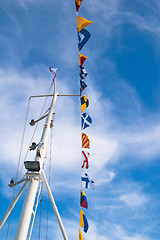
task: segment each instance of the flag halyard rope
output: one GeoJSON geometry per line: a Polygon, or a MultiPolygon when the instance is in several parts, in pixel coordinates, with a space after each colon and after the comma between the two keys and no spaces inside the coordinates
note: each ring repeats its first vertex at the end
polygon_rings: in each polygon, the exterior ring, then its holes
{"type": "MultiPolygon", "coordinates": [[[[82,188],[86,189],[90,188],[94,189],[94,182],[89,176],[87,172],[89,168],[90,148],[90,142],[89,138],[85,132],[92,122],[92,120],[90,116],[85,112],[86,108],[88,108],[89,104],[89,99],[84,95],[82,93],[87,87],[85,80],[87,73],[83,65],[88,57],[81,53],[82,48],[83,48],[91,36],[91,34],[84,28],[94,22],[89,20],[88,20],[78,15],[79,9],[81,5],[82,1],[83,0],[75,0],[76,9],[77,17],[77,24],[78,40],[79,60],[79,64],[80,86],[80,90],[81,112],[81,131],[82,143],[81,164],[81,186],[80,207],[80,227],[84,229],[82,230],[86,233],[88,231],[89,225],[86,217],[84,211],[83,213],[82,208],[88,209],[88,205],[87,198],[82,188]]],[[[83,240],[84,239],[80,228],[79,230],[79,240],[83,240]]]]}

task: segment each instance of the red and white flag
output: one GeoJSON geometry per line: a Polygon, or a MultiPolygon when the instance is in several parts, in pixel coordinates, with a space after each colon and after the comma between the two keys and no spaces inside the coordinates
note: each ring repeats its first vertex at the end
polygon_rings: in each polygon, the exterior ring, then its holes
{"type": "Polygon", "coordinates": [[[50,72],[53,72],[54,74],[53,80],[54,80],[56,76],[56,72],[58,68],[55,68],[49,67],[50,72]]]}
{"type": "Polygon", "coordinates": [[[89,161],[90,153],[89,152],[85,152],[82,150],[83,157],[82,168],[86,167],[84,168],[88,169],[89,167],[89,161]]]}

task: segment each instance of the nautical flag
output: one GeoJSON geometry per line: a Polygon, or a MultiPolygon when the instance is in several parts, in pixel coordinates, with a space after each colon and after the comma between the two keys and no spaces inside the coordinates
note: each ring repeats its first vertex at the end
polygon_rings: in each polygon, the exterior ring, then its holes
{"type": "Polygon", "coordinates": [[[82,133],[82,148],[90,148],[90,141],[88,137],[85,133],[82,133]]]}
{"type": "Polygon", "coordinates": [[[82,113],[81,116],[81,121],[82,127],[81,125],[82,130],[83,130],[88,127],[89,127],[89,126],[92,122],[92,121],[91,117],[87,114],[86,113],[82,113]]]}
{"type": "Polygon", "coordinates": [[[79,51],[81,51],[81,50],[86,43],[89,39],[91,35],[90,34],[86,29],[82,29],[79,33],[78,31],[78,37],[79,41],[78,46],[79,51]]]}
{"type": "Polygon", "coordinates": [[[88,231],[88,226],[89,228],[87,219],[83,211],[80,209],[80,225],[83,229],[85,233],[86,232],[88,231]]]}
{"type": "Polygon", "coordinates": [[[80,91],[82,92],[87,86],[87,85],[84,81],[80,80],[80,91]]]}
{"type": "Polygon", "coordinates": [[[90,153],[89,152],[85,153],[83,150],[82,153],[84,157],[83,164],[82,163],[82,167],[83,169],[85,165],[86,169],[90,168],[89,167],[89,161],[90,153]]]}
{"type": "Polygon", "coordinates": [[[81,197],[80,206],[86,208],[87,209],[88,208],[88,204],[86,196],[82,190],[81,191],[81,197]]]}
{"type": "Polygon", "coordinates": [[[77,16],[77,28],[79,33],[83,28],[84,28],[94,22],[89,20],[88,20],[80,16],[77,16]]]}
{"type": "Polygon", "coordinates": [[[91,188],[89,189],[95,189],[95,185],[93,180],[89,177],[87,173],[85,173],[85,175],[81,177],[81,182],[82,180],[81,184],[82,182],[82,187],[87,189],[91,188]]]}
{"type": "Polygon", "coordinates": [[[89,102],[88,98],[84,95],[80,98],[81,100],[81,112],[82,112],[89,106],[89,102]]]}
{"type": "Polygon", "coordinates": [[[80,77],[82,80],[86,78],[85,77],[87,76],[87,73],[84,67],[80,66],[80,77]]]}
{"type": "Polygon", "coordinates": [[[49,67],[50,72],[52,72],[56,73],[56,72],[58,68],[55,68],[49,67]]]}
{"type": "Polygon", "coordinates": [[[84,240],[83,236],[82,235],[80,228],[79,230],[79,240],[84,240]]]}
{"type": "Polygon", "coordinates": [[[75,0],[76,10],[77,14],[78,12],[78,11],[82,2],[82,0],[75,0]]]}
{"type": "Polygon", "coordinates": [[[56,76],[56,72],[58,68],[55,68],[49,67],[50,72],[54,72],[54,73],[53,82],[56,76]]]}
{"type": "Polygon", "coordinates": [[[80,53],[79,54],[79,65],[82,66],[87,58],[87,57],[80,53]]]}

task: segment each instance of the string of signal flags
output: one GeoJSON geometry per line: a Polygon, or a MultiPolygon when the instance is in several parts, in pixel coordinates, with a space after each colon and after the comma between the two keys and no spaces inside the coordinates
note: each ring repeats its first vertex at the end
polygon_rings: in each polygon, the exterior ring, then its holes
{"type": "Polygon", "coordinates": [[[88,204],[87,197],[84,191],[87,189],[95,189],[94,182],[90,177],[87,172],[90,166],[89,165],[90,151],[89,153],[90,147],[90,142],[89,138],[85,132],[92,122],[92,118],[85,112],[84,112],[89,105],[89,101],[87,97],[83,94],[83,92],[87,87],[85,80],[87,76],[87,72],[83,66],[85,61],[86,61],[87,57],[81,53],[81,51],[89,39],[90,39],[91,35],[85,28],[86,27],[92,23],[94,22],[89,20],[88,20],[78,15],[79,9],[81,5],[82,1],[83,0],[75,0],[76,9],[77,17],[77,24],[78,40],[79,60],[79,64],[80,86],[80,90],[81,112],[81,126],[82,150],[82,154],[81,158],[82,160],[81,164],[82,168],[81,181],[81,185],[80,206],[80,221],[79,236],[79,240],[84,240],[82,233],[81,228],[83,229],[84,233],[87,233],[89,226],[87,218],[82,208],[84,209],[88,209],[88,204]],[[83,191],[81,190],[84,189],[83,191]]]}

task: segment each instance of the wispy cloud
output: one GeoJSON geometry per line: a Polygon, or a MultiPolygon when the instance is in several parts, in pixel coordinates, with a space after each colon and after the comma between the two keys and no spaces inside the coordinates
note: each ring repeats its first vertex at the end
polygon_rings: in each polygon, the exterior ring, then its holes
{"type": "Polygon", "coordinates": [[[138,192],[139,193],[135,192],[131,192],[130,194],[125,194],[120,196],[119,199],[127,204],[128,206],[133,207],[137,207],[145,205],[145,204],[148,200],[145,195],[138,192]]]}

